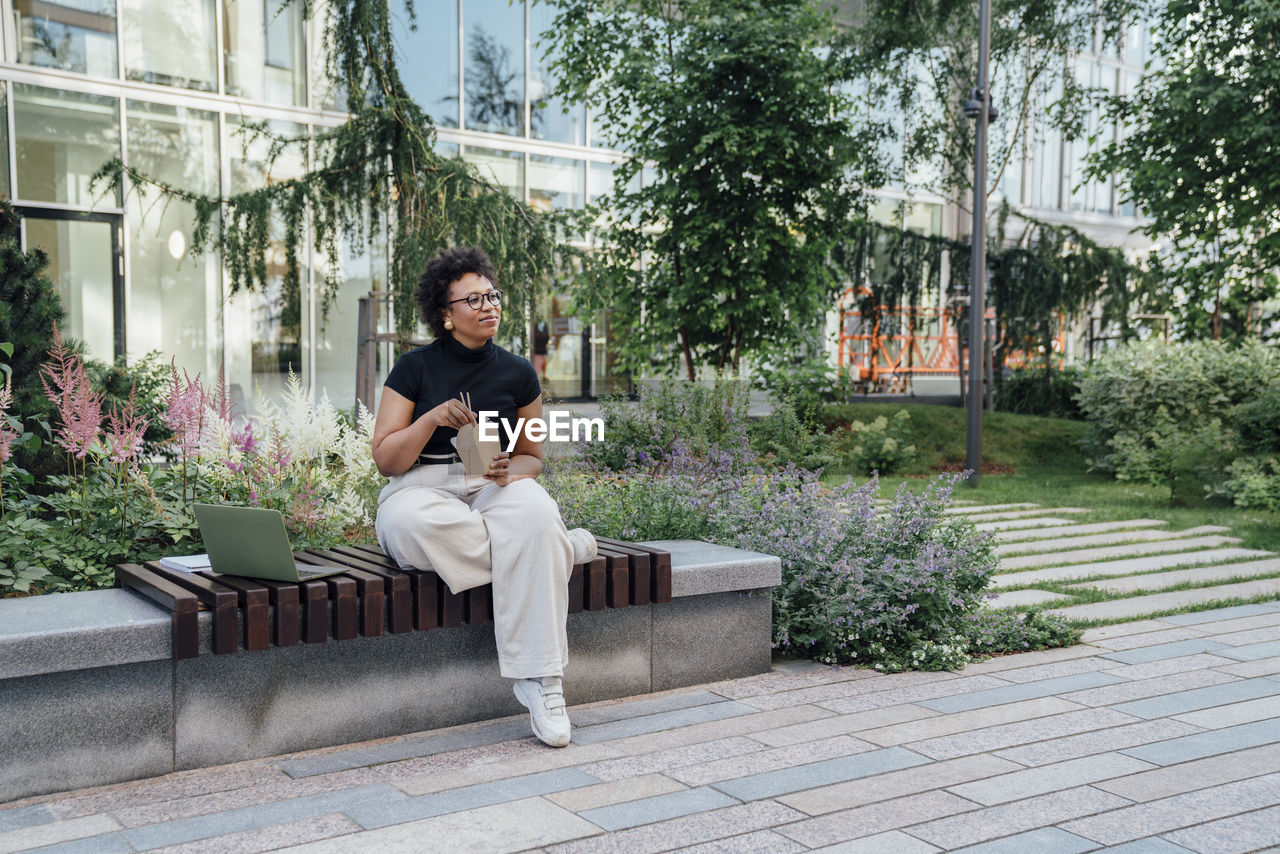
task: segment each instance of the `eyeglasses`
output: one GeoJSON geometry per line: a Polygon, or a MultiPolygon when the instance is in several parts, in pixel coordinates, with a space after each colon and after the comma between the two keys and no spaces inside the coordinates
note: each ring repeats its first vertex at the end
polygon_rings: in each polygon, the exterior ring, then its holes
{"type": "Polygon", "coordinates": [[[478,311],[483,307],[486,297],[492,306],[498,306],[501,304],[502,292],[496,289],[484,294],[471,293],[466,297],[453,300],[448,304],[465,301],[470,308],[478,311]]]}

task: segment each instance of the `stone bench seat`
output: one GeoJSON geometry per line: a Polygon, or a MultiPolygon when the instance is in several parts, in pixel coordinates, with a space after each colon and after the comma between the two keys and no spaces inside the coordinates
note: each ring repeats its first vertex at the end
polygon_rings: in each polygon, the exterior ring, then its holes
{"type": "MultiPolygon", "coordinates": [[[[174,659],[174,611],[130,589],[116,589],[0,600],[0,745],[0,802],[48,792],[123,781],[184,770],[416,732],[524,712],[498,670],[492,625],[477,621],[433,630],[359,634],[344,641],[244,649],[247,627],[244,609],[234,611],[240,651],[214,655],[215,610],[194,611],[196,655],[174,659]]],[[[565,676],[567,700],[574,704],[624,697],[766,672],[771,658],[771,588],[781,580],[777,557],[693,541],[654,541],[637,544],[671,554],[671,601],[590,610],[586,606],[568,617],[570,660],[565,676]]],[[[332,627],[334,602],[325,621],[332,627]]]]}

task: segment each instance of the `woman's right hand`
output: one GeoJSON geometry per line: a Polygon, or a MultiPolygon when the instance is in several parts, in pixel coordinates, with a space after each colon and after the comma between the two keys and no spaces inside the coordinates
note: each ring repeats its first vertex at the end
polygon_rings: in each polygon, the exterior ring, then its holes
{"type": "Polygon", "coordinates": [[[468,408],[457,398],[448,400],[425,413],[420,417],[429,419],[432,425],[457,429],[469,423],[476,424],[477,420],[476,414],[468,408]]]}

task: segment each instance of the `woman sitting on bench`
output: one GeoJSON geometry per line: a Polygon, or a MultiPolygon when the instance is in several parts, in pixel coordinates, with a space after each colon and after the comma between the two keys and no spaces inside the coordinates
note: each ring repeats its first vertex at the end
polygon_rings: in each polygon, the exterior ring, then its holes
{"type": "MultiPolygon", "coordinates": [[[[541,387],[531,363],[493,344],[501,316],[501,298],[492,264],[481,249],[457,248],[443,251],[428,263],[414,294],[425,321],[435,330],[436,341],[402,355],[385,381],[371,445],[378,470],[391,479],[380,496],[375,530],[383,550],[401,565],[437,572],[454,594],[492,582],[495,633],[501,676],[514,679],[514,695],[529,709],[534,735],[551,746],[566,746],[570,740],[570,724],[565,707],[562,677],[567,658],[568,581],[572,565],[595,557],[596,541],[585,529],[567,531],[555,502],[535,479],[542,469],[542,447],[520,432],[512,453],[498,453],[483,476],[469,478],[452,441],[464,425],[477,423],[477,411],[495,411],[508,422],[542,417],[541,387]],[[459,395],[467,396],[474,410],[464,405],[459,395]]],[[[505,424],[499,429],[503,448],[510,446],[505,424]]]]}

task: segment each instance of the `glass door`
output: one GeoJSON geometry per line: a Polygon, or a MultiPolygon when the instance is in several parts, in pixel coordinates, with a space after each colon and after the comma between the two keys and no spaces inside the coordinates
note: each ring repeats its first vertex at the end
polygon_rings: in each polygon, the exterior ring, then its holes
{"type": "Polygon", "coordinates": [[[24,248],[42,248],[50,259],[45,272],[54,284],[66,313],[61,329],[63,336],[83,341],[87,356],[109,363],[125,353],[123,262],[120,243],[121,216],[113,214],[93,214],[22,207],[24,248]]]}

